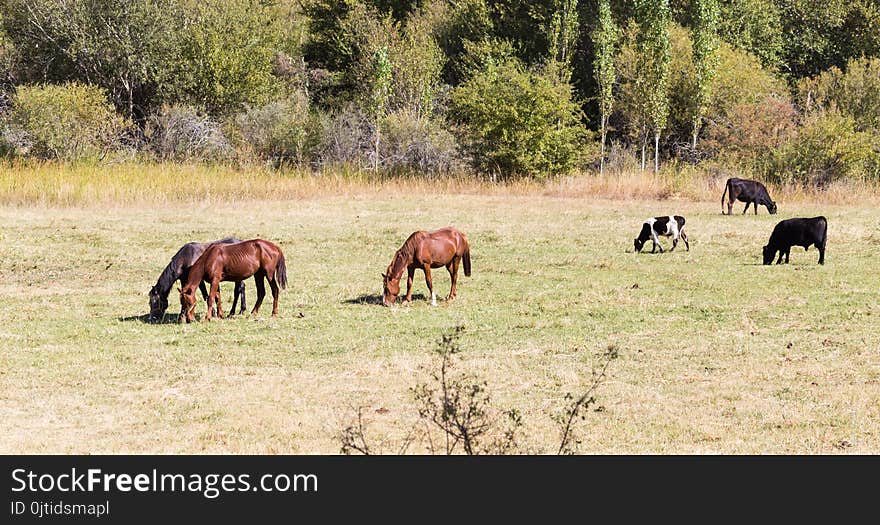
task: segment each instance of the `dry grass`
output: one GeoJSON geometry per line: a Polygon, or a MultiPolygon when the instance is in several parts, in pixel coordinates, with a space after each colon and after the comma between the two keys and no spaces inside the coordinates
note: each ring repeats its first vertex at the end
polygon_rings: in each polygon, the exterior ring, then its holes
{"type": "MultiPolygon", "coordinates": [[[[877,211],[873,205],[841,206],[784,196],[778,216],[720,216],[719,192],[703,189],[712,199],[692,201],[670,193],[666,201],[558,197],[596,191],[593,179],[577,178],[537,187],[442,186],[438,191],[418,181],[375,183],[271,176],[290,191],[274,200],[246,200],[263,194],[255,190],[221,203],[220,198],[182,203],[179,194],[130,190],[112,207],[54,205],[108,202],[115,190],[100,187],[39,200],[11,199],[5,167],[0,239],[0,294],[4,301],[4,321],[0,327],[0,452],[130,452],[337,453],[337,435],[359,406],[370,406],[371,427],[391,451],[415,417],[410,387],[424,379],[434,341],[453,325],[465,324],[463,367],[486,378],[499,406],[519,406],[527,422],[528,451],[550,450],[559,437],[549,415],[563,405],[563,395],[589,382],[591,366],[610,342],[621,351],[597,397],[605,411],[589,413],[582,451],[604,453],[880,452],[880,333],[876,329],[880,283],[875,264],[877,211]],[[143,323],[148,290],[172,253],[184,242],[229,236],[269,238],[283,246],[289,261],[290,288],[282,295],[278,320],[239,318],[189,325],[143,323]],[[380,274],[401,242],[413,229],[455,224],[468,233],[474,248],[474,276],[462,279],[456,303],[432,308],[423,301],[389,310],[361,300],[377,294],[380,274]],[[822,213],[830,219],[827,266],[816,266],[816,252],[793,251],[790,267],[759,266],[760,249],[777,219],[822,213]],[[663,213],[685,214],[693,250],[661,255],[629,254],[641,219],[663,213]]],[[[162,188],[190,168],[151,167],[162,188]]],[[[604,191],[628,192],[639,185],[608,178],[604,191]]],[[[82,177],[124,177],[127,166],[82,177]]],[[[449,288],[443,272],[434,277],[441,294],[449,288]]],[[[220,168],[195,177],[232,177],[220,168]]],[[[271,174],[256,172],[261,189],[271,174]]],[[[426,293],[420,278],[415,293],[426,293]]]]}
{"type": "MultiPolygon", "coordinates": [[[[237,168],[219,165],[160,163],[125,163],[106,165],[40,163],[36,162],[0,162],[0,204],[15,206],[99,206],[161,205],[179,203],[232,202],[300,199],[344,195],[435,194],[504,195],[540,195],[558,197],[596,197],[615,200],[684,199],[699,201],[719,200],[727,175],[709,174],[694,168],[669,168],[657,176],[647,171],[599,174],[589,173],[553,179],[547,182],[519,181],[497,184],[465,176],[452,176],[429,180],[419,176],[390,178],[359,171],[319,173],[292,171],[281,172],[258,166],[237,168]]],[[[880,204],[880,184],[838,182],[820,191],[791,186],[778,188],[770,186],[771,194],[780,202],[824,202],[832,204],[880,204]]]]}

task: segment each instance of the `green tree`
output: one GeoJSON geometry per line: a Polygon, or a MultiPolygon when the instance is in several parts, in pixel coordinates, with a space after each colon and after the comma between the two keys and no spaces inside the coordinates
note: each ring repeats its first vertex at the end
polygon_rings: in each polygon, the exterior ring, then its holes
{"type": "Polygon", "coordinates": [[[592,34],[592,39],[595,55],[593,66],[595,79],[599,92],[598,96],[600,113],[600,142],[601,146],[600,173],[604,172],[605,152],[608,119],[612,112],[614,99],[613,90],[616,77],[614,60],[615,50],[619,37],[619,31],[613,19],[609,0],[599,0],[597,25],[592,34]]]}
{"type": "Polygon", "coordinates": [[[392,69],[387,47],[381,47],[373,53],[372,68],[370,78],[370,92],[369,109],[374,125],[374,171],[378,171],[380,150],[380,122],[386,113],[391,90],[392,74],[392,69]]]}
{"type": "Polygon", "coordinates": [[[668,89],[670,60],[671,60],[669,35],[670,13],[668,0],[637,0],[636,9],[640,26],[638,45],[642,58],[642,65],[646,72],[647,93],[646,106],[649,124],[654,137],[654,172],[659,172],[659,146],[660,136],[667,124],[669,109],[668,89]]]}
{"type": "Polygon", "coordinates": [[[571,78],[571,64],[576,43],[579,29],[577,0],[554,0],[554,11],[551,18],[548,30],[549,47],[548,52],[550,61],[558,70],[560,80],[569,82],[571,78]]]}
{"type": "Polygon", "coordinates": [[[717,27],[719,12],[717,0],[693,0],[693,56],[697,98],[692,119],[692,146],[695,150],[703,118],[711,98],[711,87],[718,61],[717,52],[719,41],[717,33],[717,27]]]}
{"type": "Polygon", "coordinates": [[[478,167],[488,172],[506,177],[524,175],[542,179],[545,175],[569,172],[576,165],[585,136],[585,131],[581,124],[582,114],[577,104],[572,99],[571,84],[560,82],[554,71],[528,71],[517,59],[509,59],[498,65],[489,67],[455,89],[452,98],[452,114],[465,128],[471,152],[478,167]]]}

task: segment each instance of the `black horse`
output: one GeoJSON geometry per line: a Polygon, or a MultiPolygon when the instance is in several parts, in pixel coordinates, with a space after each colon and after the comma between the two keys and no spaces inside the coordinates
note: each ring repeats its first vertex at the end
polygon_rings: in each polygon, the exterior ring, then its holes
{"type": "MultiPolygon", "coordinates": [[[[239,243],[240,239],[230,238],[225,238],[217,241],[206,243],[190,242],[180,248],[160,275],[156,284],[152,288],[149,293],[150,307],[149,321],[154,322],[162,319],[168,307],[168,295],[175,281],[179,281],[182,286],[187,282],[190,269],[195,262],[209,246],[215,243],[230,244],[239,243]]],[[[240,313],[244,313],[246,309],[245,292],[245,285],[241,280],[235,283],[234,297],[230,315],[234,315],[239,296],[241,297],[240,313]]],[[[206,301],[208,293],[205,285],[202,281],[199,286],[203,297],[206,301]]]]}

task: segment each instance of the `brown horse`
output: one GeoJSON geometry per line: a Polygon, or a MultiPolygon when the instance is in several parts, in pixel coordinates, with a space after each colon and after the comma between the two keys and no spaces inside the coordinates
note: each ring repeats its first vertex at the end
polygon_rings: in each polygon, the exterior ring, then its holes
{"type": "Polygon", "coordinates": [[[434,231],[415,231],[397,252],[383,275],[383,305],[389,306],[395,302],[400,292],[400,282],[404,269],[408,271],[406,301],[411,302],[413,277],[417,268],[424,271],[427,286],[431,295],[432,305],[436,306],[436,294],[434,293],[431,272],[431,268],[446,267],[451,277],[451,288],[447,301],[455,299],[459,262],[463,262],[465,276],[471,276],[469,244],[466,235],[451,226],[434,231]]]}
{"type": "Polygon", "coordinates": [[[284,254],[276,244],[260,239],[254,239],[234,244],[213,244],[199,257],[190,269],[187,282],[180,291],[181,311],[188,324],[195,319],[196,288],[203,279],[212,283],[208,294],[206,320],[211,320],[213,303],[216,302],[218,317],[223,317],[220,301],[219,285],[220,281],[241,281],[254,276],[257,292],[257,299],[252,312],[253,316],[258,313],[265,294],[264,278],[268,279],[273,294],[273,317],[277,315],[279,287],[286,288],[287,280],[284,254]]]}

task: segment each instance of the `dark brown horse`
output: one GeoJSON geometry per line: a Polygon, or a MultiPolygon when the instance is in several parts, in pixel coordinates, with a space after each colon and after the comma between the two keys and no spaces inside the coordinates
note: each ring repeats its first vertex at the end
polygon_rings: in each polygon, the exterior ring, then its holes
{"type": "Polygon", "coordinates": [[[223,317],[220,301],[219,286],[220,281],[241,281],[254,276],[257,292],[257,299],[252,312],[253,316],[258,313],[265,294],[264,278],[268,279],[273,295],[273,317],[277,315],[279,287],[286,288],[287,281],[285,258],[280,248],[271,242],[260,239],[254,239],[230,245],[215,244],[207,248],[190,269],[187,282],[180,291],[181,311],[188,324],[195,319],[196,289],[203,279],[211,283],[205,320],[210,320],[212,316],[212,307],[216,301],[218,317],[223,317]]]}
{"type": "Polygon", "coordinates": [[[415,231],[397,252],[383,275],[383,305],[389,306],[395,302],[400,292],[400,282],[404,269],[408,271],[406,301],[411,302],[413,277],[417,268],[424,271],[427,286],[431,295],[432,305],[436,306],[436,294],[434,293],[431,272],[431,268],[446,267],[451,277],[451,288],[447,301],[455,299],[459,262],[463,262],[465,276],[471,276],[469,245],[466,235],[451,226],[434,231],[415,231]]]}

